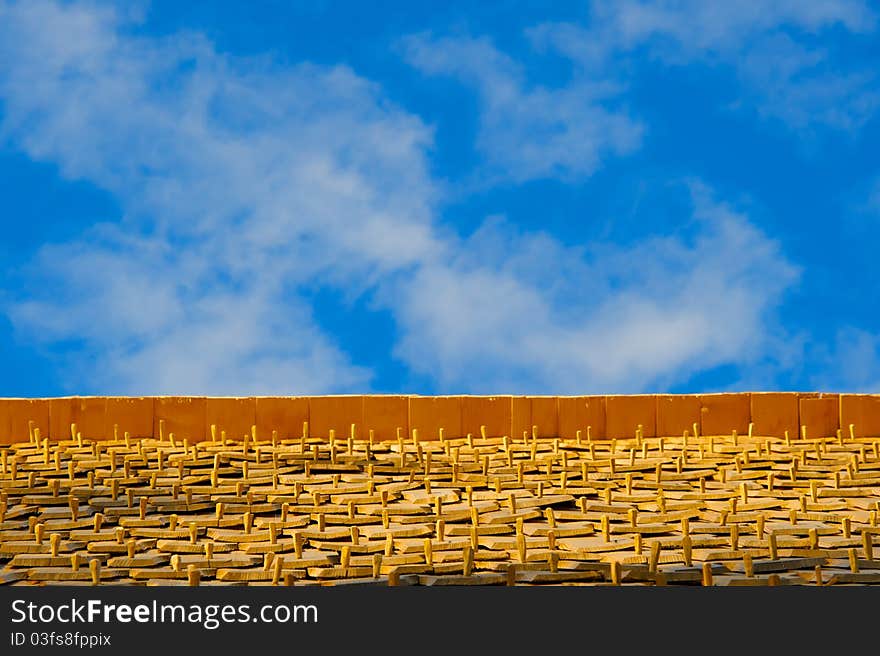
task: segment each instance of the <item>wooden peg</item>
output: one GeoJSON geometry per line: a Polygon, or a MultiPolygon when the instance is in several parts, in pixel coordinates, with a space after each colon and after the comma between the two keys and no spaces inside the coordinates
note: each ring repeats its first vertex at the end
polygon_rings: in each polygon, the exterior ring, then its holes
{"type": "Polygon", "coordinates": [[[92,581],[92,585],[96,586],[99,585],[101,577],[101,561],[96,558],[89,561],[89,565],[91,576],[92,581]]]}
{"type": "Polygon", "coordinates": [[[685,535],[681,541],[681,545],[685,563],[687,567],[692,567],[692,540],[689,535],[685,535]]]}
{"type": "Polygon", "coordinates": [[[711,587],[713,584],[713,578],[712,565],[708,562],[704,562],[702,566],[702,585],[705,587],[711,587]]]}
{"type": "Polygon", "coordinates": [[[198,536],[198,526],[195,522],[191,522],[188,527],[189,531],[190,540],[191,544],[196,544],[198,536]]]}
{"type": "Polygon", "coordinates": [[[516,538],[516,544],[519,560],[520,563],[525,563],[527,559],[527,544],[525,536],[523,533],[518,531],[516,538]]]}
{"type": "Polygon", "coordinates": [[[474,550],[472,546],[468,544],[464,545],[462,550],[463,566],[463,576],[467,577],[470,576],[473,570],[474,562],[474,550]]]}
{"type": "Polygon", "coordinates": [[[201,575],[200,571],[195,564],[189,564],[187,567],[187,578],[188,586],[193,587],[197,587],[200,585],[201,575]]]}
{"type": "Polygon", "coordinates": [[[53,558],[58,556],[59,549],[60,545],[61,536],[57,533],[53,533],[49,535],[50,547],[50,553],[53,558]]]}
{"type": "Polygon", "coordinates": [[[751,553],[745,552],[743,555],[743,560],[744,572],[746,577],[751,578],[754,576],[753,559],[751,553]]]}
{"type": "Polygon", "coordinates": [[[134,558],[136,552],[137,544],[135,538],[131,538],[126,541],[126,545],[127,555],[129,559],[134,558]]]}
{"type": "Polygon", "coordinates": [[[872,534],[868,530],[864,529],[862,531],[862,540],[864,555],[867,560],[872,561],[873,559],[873,543],[872,534]]]}
{"type": "Polygon", "coordinates": [[[859,567],[857,551],[855,548],[848,548],[848,556],[850,571],[853,573],[859,573],[859,567]]]}
{"type": "Polygon", "coordinates": [[[661,549],[661,545],[659,541],[655,541],[651,543],[649,565],[649,570],[652,574],[657,572],[661,549]]]}
{"type": "Polygon", "coordinates": [[[381,574],[381,566],[383,559],[383,555],[380,553],[375,553],[372,558],[372,577],[376,579],[380,578],[381,574]]]}
{"type": "Polygon", "coordinates": [[[621,583],[621,563],[615,560],[611,563],[610,567],[611,581],[612,585],[619,586],[621,583]]]}
{"type": "Polygon", "coordinates": [[[771,531],[768,536],[768,546],[770,554],[770,559],[775,560],[778,558],[777,547],[777,540],[775,532],[771,531]]]}

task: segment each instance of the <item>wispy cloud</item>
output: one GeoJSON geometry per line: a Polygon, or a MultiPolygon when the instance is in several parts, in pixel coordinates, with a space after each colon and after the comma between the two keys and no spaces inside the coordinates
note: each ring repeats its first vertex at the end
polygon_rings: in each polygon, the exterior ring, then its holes
{"type": "Polygon", "coordinates": [[[588,72],[606,67],[613,56],[646,51],[664,63],[679,65],[695,62],[732,67],[740,80],[741,106],[755,109],[762,116],[780,120],[799,132],[819,125],[844,130],[859,129],[880,106],[880,95],[873,70],[841,70],[833,52],[813,44],[815,34],[836,28],[857,36],[874,33],[878,19],[867,3],[860,0],[830,0],[823,2],[752,0],[744,2],[708,2],[704,0],[628,0],[604,2],[596,0],[591,5],[590,20],[584,24],[550,23],[537,26],[528,31],[537,48],[552,48],[578,62],[588,72]]]}
{"type": "Polygon", "coordinates": [[[587,250],[566,247],[546,235],[521,233],[497,220],[487,224],[456,251],[456,256],[446,267],[425,266],[405,289],[399,316],[405,332],[398,351],[415,368],[436,377],[446,388],[618,392],[663,389],[697,371],[728,363],[755,363],[775,349],[781,333],[774,315],[782,296],[800,274],[781,254],[779,245],[753,226],[745,215],[716,200],[704,185],[692,184],[694,232],[690,237],[649,239],[626,249],[596,242],[587,250]]]}
{"type": "Polygon", "coordinates": [[[35,159],[55,162],[64,177],[89,180],[117,195],[126,214],[121,226],[101,226],[78,242],[47,247],[34,265],[45,292],[10,309],[18,328],[40,340],[75,338],[82,348],[70,377],[75,386],[157,391],[311,391],[342,390],[365,385],[370,377],[319,330],[300,292],[303,286],[328,282],[355,288],[372,285],[375,279],[418,261],[435,245],[431,231],[432,183],[426,173],[422,149],[431,132],[416,118],[389,105],[378,88],[346,68],[280,67],[271,62],[225,57],[199,34],[182,34],[159,39],[128,35],[129,18],[106,6],[32,2],[1,5],[0,20],[0,93],[4,102],[3,135],[35,159]]]}
{"type": "MultiPolygon", "coordinates": [[[[428,170],[432,131],[417,117],[390,103],[379,87],[345,67],[294,66],[224,55],[198,33],[159,38],[134,35],[127,17],[105,7],[37,2],[0,5],[0,95],[4,139],[36,160],[54,162],[64,177],[90,181],[114,194],[126,214],[119,223],[98,225],[73,242],[45,246],[27,276],[39,292],[6,308],[20,333],[37,342],[78,344],[66,378],[76,391],[220,393],[325,392],[368,388],[371,376],[316,322],[306,292],[323,287],[371,297],[395,318],[400,336],[394,353],[412,370],[434,377],[440,390],[561,392],[660,389],[713,365],[744,363],[771,356],[780,329],[773,312],[798,275],[775,242],[756,228],[745,214],[714,198],[710,190],[693,184],[692,234],[643,241],[625,249],[593,242],[574,249],[543,233],[519,231],[493,218],[472,236],[457,237],[440,221],[437,185],[428,170]]],[[[574,117],[582,109],[589,119],[593,102],[525,87],[512,65],[499,54],[478,80],[481,87],[512,85],[489,93],[503,114],[509,96],[533,104],[516,128],[580,133],[574,117]],[[537,107],[568,106],[545,126],[537,107]]],[[[566,158],[560,145],[547,159],[538,155],[515,168],[523,177],[557,169],[579,176],[591,167],[566,158]]]]}
{"type": "Polygon", "coordinates": [[[880,337],[862,329],[850,326],[840,329],[830,347],[821,346],[817,348],[816,358],[820,365],[811,379],[817,389],[845,392],[880,393],[880,337]]]}
{"type": "Polygon", "coordinates": [[[480,121],[477,148],[486,159],[489,174],[508,178],[518,182],[539,178],[579,179],[591,175],[605,158],[632,152],[640,143],[644,127],[626,111],[609,105],[609,101],[620,103],[616,86],[599,80],[578,79],[558,89],[530,84],[521,66],[494,46],[488,38],[450,37],[436,38],[424,33],[408,37],[401,42],[408,63],[426,74],[452,76],[476,88],[481,100],[480,121]]]}

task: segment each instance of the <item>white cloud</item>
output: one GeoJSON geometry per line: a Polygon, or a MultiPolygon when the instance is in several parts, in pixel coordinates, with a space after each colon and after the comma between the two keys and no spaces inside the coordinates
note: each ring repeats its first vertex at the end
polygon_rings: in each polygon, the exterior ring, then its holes
{"type": "Polygon", "coordinates": [[[200,35],[178,35],[159,40],[126,35],[127,20],[108,7],[31,2],[0,5],[0,91],[4,106],[2,133],[33,158],[55,162],[65,177],[89,180],[117,195],[126,213],[122,226],[85,234],[80,242],[47,247],[35,267],[46,280],[45,294],[11,309],[16,326],[40,339],[77,339],[83,347],[75,384],[157,391],[324,391],[365,385],[369,377],[320,332],[298,289],[317,280],[362,289],[387,273],[411,265],[437,247],[431,229],[433,184],[426,173],[423,149],[431,133],[419,120],[387,103],[377,87],[345,68],[278,67],[270,62],[226,58],[200,35]]]}
{"type": "MultiPolygon", "coordinates": [[[[438,219],[437,186],[427,170],[432,133],[419,119],[390,104],[377,86],[344,67],[291,66],[225,56],[197,33],[159,38],[132,35],[126,18],[104,7],[30,2],[0,5],[0,97],[5,138],[35,160],[55,162],[64,177],[87,180],[113,193],[126,214],[117,225],[98,225],[73,242],[45,246],[27,276],[38,293],[7,308],[20,333],[39,343],[79,345],[65,377],[72,390],[165,393],[279,393],[364,390],[370,379],[316,322],[304,290],[327,287],[355,297],[368,293],[397,320],[399,337],[396,353],[410,369],[433,377],[447,391],[600,391],[660,389],[708,367],[772,356],[775,306],[797,276],[776,243],[697,184],[694,188],[693,236],[646,240],[624,250],[596,242],[573,249],[542,233],[521,233],[494,218],[465,240],[452,236],[438,219]]],[[[501,56],[489,66],[484,82],[512,83],[513,97],[532,98],[501,56]]],[[[522,165],[531,172],[550,165],[584,171],[558,153],[545,162],[522,165]]],[[[518,130],[538,120],[530,109],[518,130]]],[[[491,95],[506,108],[503,89],[491,95]]]]}
{"type": "Polygon", "coordinates": [[[433,38],[425,34],[411,36],[403,40],[404,53],[409,63],[426,74],[452,76],[476,87],[481,99],[480,120],[477,148],[485,156],[490,174],[507,177],[517,182],[539,178],[577,179],[591,175],[606,157],[630,153],[640,145],[643,127],[625,111],[608,107],[607,101],[615,100],[616,88],[597,81],[578,80],[560,88],[529,85],[522,67],[495,48],[488,39],[461,37],[433,38]]]}
{"type": "Polygon", "coordinates": [[[880,103],[874,71],[841,69],[830,50],[813,45],[814,35],[836,28],[854,35],[866,35],[875,31],[877,16],[863,0],[829,0],[822,2],[803,2],[799,0],[750,0],[743,2],[692,0],[622,0],[618,2],[592,2],[589,24],[551,23],[537,26],[528,31],[533,42],[538,48],[553,48],[578,62],[589,75],[608,66],[611,57],[625,53],[640,52],[643,48],[665,63],[676,65],[699,61],[733,67],[741,82],[742,105],[755,108],[764,117],[779,119],[799,132],[818,125],[845,130],[859,129],[873,114],[880,103]]]}
{"type": "Polygon", "coordinates": [[[405,334],[398,351],[415,369],[435,377],[448,389],[584,392],[628,392],[662,389],[692,373],[727,363],[755,362],[777,346],[773,315],[783,293],[797,280],[798,270],[786,261],[777,244],[749,223],[747,217],[714,200],[708,190],[696,183],[693,187],[695,234],[691,239],[658,237],[625,249],[594,243],[589,252],[568,248],[543,235],[521,234],[499,221],[491,222],[456,251],[456,258],[443,266],[425,266],[401,292],[404,298],[398,314],[405,334]],[[492,244],[491,254],[483,247],[492,244]]]}
{"type": "Polygon", "coordinates": [[[831,348],[816,348],[815,358],[820,365],[817,369],[820,373],[812,377],[812,383],[819,389],[852,393],[880,393],[880,340],[880,336],[858,328],[850,326],[838,330],[831,348]]]}

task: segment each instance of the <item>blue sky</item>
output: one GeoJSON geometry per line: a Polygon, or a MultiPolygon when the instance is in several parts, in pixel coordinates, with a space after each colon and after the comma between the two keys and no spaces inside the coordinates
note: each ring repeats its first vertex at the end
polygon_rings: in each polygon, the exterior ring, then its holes
{"type": "Polygon", "coordinates": [[[0,2],[0,182],[3,230],[0,240],[0,396],[80,394],[286,394],[366,391],[428,393],[616,393],[761,389],[880,391],[880,332],[876,254],[880,224],[880,6],[859,0],[714,2],[699,0],[456,3],[222,2],[0,2]]]}

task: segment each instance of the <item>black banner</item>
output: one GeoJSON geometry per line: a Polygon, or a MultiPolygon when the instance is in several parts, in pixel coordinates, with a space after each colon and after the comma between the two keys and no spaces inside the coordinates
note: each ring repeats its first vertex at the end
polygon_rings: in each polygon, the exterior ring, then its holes
{"type": "Polygon", "coordinates": [[[774,644],[790,648],[799,642],[814,647],[822,640],[858,634],[872,625],[874,592],[868,588],[789,588],[737,589],[592,587],[496,588],[271,587],[183,588],[111,587],[34,587],[0,586],[3,624],[0,653],[13,654],[34,649],[122,651],[205,649],[212,653],[247,653],[251,649],[310,648],[336,653],[343,648],[406,654],[433,645],[443,651],[510,650],[516,654],[533,649],[542,654],[567,645],[590,649],[601,646],[626,653],[636,648],[701,650],[723,645],[732,638],[761,651],[774,644]]]}

